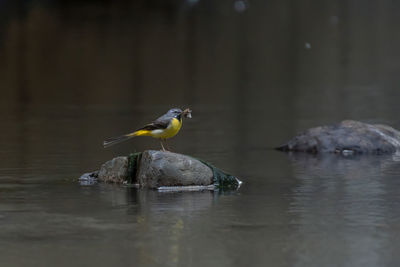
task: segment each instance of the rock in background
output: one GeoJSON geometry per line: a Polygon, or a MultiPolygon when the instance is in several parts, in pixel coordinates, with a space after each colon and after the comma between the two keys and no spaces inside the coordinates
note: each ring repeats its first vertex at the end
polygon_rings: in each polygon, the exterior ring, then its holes
{"type": "Polygon", "coordinates": [[[389,126],[385,125],[374,125],[351,120],[347,120],[335,125],[322,126],[309,129],[290,140],[285,144],[277,148],[278,150],[287,151],[317,153],[326,152],[330,153],[355,154],[387,154],[394,153],[400,149],[400,132],[389,126]]]}

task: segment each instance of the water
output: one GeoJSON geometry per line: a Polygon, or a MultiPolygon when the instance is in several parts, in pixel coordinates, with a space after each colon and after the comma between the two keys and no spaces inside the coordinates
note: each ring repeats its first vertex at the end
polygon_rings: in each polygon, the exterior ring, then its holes
{"type": "MultiPolygon", "coordinates": [[[[400,198],[397,192],[400,185],[400,162],[396,156],[354,157],[290,155],[272,150],[259,139],[259,146],[236,143],[238,133],[234,131],[211,131],[206,138],[201,138],[201,131],[211,123],[200,114],[217,112],[224,119],[231,111],[196,108],[193,120],[185,120],[182,132],[170,143],[175,151],[206,158],[241,178],[245,182],[237,192],[157,192],[116,185],[100,184],[89,186],[80,185],[77,180],[81,173],[96,169],[105,160],[137,149],[158,148],[158,141],[146,138],[133,140],[123,145],[105,151],[101,146],[101,132],[116,130],[95,121],[110,110],[99,108],[85,108],[86,116],[77,118],[83,111],[79,109],[40,107],[38,112],[25,112],[24,122],[5,119],[12,114],[1,117],[7,142],[2,140],[0,191],[1,260],[3,266],[85,266],[89,265],[106,266],[140,265],[161,266],[194,266],[215,265],[222,266],[263,265],[286,266],[359,266],[367,264],[371,266],[395,265],[398,259],[395,249],[399,245],[398,232],[400,198]]],[[[123,129],[126,125],[114,124],[122,117],[135,118],[136,110],[128,109],[109,119],[111,123],[123,129]]],[[[219,127],[228,129],[232,121],[223,120],[219,127]]],[[[137,125],[141,119],[133,119],[132,125],[137,125]]],[[[143,109],[142,114],[152,112],[143,109]]],[[[250,132],[259,127],[251,127],[250,132]]]]}
{"type": "Polygon", "coordinates": [[[0,32],[0,82],[2,94],[0,112],[0,266],[322,266],[398,266],[400,206],[400,159],[398,155],[349,157],[281,153],[272,149],[305,128],[347,119],[384,123],[399,128],[398,51],[398,4],[387,1],[343,5],[340,1],[321,2],[249,1],[224,1],[152,2],[53,1],[17,2],[3,1],[0,32]],[[181,133],[169,142],[174,151],[202,158],[239,177],[244,183],[237,192],[159,192],[109,184],[81,185],[77,179],[82,173],[98,169],[101,164],[113,157],[147,149],[159,149],[159,142],[150,138],[137,138],[106,150],[101,145],[105,138],[128,132],[154,119],[173,106],[193,109],[193,119],[185,120],[181,133]]]}

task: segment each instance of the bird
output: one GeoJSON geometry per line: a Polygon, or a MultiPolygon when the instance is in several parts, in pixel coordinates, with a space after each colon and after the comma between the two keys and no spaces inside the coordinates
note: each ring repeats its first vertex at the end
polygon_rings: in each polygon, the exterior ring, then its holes
{"type": "Polygon", "coordinates": [[[182,117],[191,118],[191,110],[187,108],[183,111],[179,108],[172,108],[166,113],[155,120],[149,124],[145,125],[144,127],[140,128],[133,132],[120,136],[107,139],[103,142],[104,148],[120,143],[134,137],[139,136],[148,136],[159,139],[161,144],[162,150],[165,151],[163,140],[167,146],[166,140],[174,136],[178,133],[182,126],[182,117]]]}

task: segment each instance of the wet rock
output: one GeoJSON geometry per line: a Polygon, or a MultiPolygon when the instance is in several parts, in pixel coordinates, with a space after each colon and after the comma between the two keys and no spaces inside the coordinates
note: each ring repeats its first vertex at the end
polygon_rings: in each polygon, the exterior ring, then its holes
{"type": "Polygon", "coordinates": [[[99,171],[84,174],[78,179],[82,184],[86,185],[95,183],[96,181],[116,183],[127,183],[146,188],[155,188],[162,191],[188,191],[211,190],[235,190],[239,188],[242,183],[239,179],[219,169],[208,162],[200,160],[184,155],[170,152],[156,151],[151,150],[142,152],[133,153],[126,157],[118,157],[104,163],[99,171]]]}
{"type": "Polygon", "coordinates": [[[359,122],[358,121],[346,120],[338,124],[327,126],[322,126],[309,129],[290,140],[285,144],[277,148],[278,150],[287,151],[307,152],[312,153],[340,153],[345,155],[350,154],[387,154],[394,153],[400,149],[400,132],[389,126],[376,124],[376,125],[359,122]]]}
{"type": "Polygon", "coordinates": [[[95,184],[98,180],[98,171],[93,171],[95,172],[84,173],[79,179],[80,184],[83,185],[90,185],[95,184]]]}
{"type": "Polygon", "coordinates": [[[174,186],[209,185],[213,184],[213,174],[210,168],[198,160],[184,155],[170,152],[167,152],[150,150],[142,153],[139,169],[137,175],[137,179],[141,187],[156,188],[167,186],[174,186]]]}
{"type": "Polygon", "coordinates": [[[98,173],[98,180],[101,181],[105,182],[122,183],[126,181],[127,180],[128,172],[128,157],[117,157],[113,159],[109,161],[108,161],[102,165],[98,173]]]}

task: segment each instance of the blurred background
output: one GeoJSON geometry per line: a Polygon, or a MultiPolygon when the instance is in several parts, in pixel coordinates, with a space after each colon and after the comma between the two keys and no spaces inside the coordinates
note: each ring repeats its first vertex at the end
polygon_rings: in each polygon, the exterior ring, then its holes
{"type": "Polygon", "coordinates": [[[124,266],[138,263],[155,266],[266,266],[270,263],[275,266],[398,266],[399,259],[394,249],[399,246],[398,231],[400,200],[397,193],[399,173],[398,158],[324,159],[303,156],[289,157],[272,149],[306,128],[347,119],[384,123],[399,128],[400,70],[400,2],[391,0],[371,1],[347,0],[113,0],[0,0],[0,223],[1,265],[8,266],[124,266]],[[94,170],[112,157],[146,149],[159,149],[159,142],[150,138],[137,138],[104,151],[102,143],[105,138],[130,132],[153,120],[174,106],[193,109],[193,119],[184,121],[183,130],[169,142],[173,151],[193,155],[209,161],[242,179],[245,185],[237,192],[226,193],[163,194],[110,185],[79,186],[77,179],[82,173],[94,170]]]}
{"type": "Polygon", "coordinates": [[[2,94],[1,105],[38,105],[42,104],[107,105],[205,104],[264,107],[286,116],[297,114],[305,106],[314,106],[313,112],[323,112],[327,115],[338,112],[348,116],[359,116],[359,109],[366,105],[373,114],[390,115],[388,109],[396,104],[392,96],[398,91],[397,73],[400,66],[398,47],[400,40],[398,33],[400,19],[397,15],[400,4],[395,1],[255,1],[239,0],[219,1],[197,0],[119,0],[115,1],[97,0],[68,1],[56,0],[20,0],[12,1],[2,0],[0,4],[1,20],[0,72],[2,94]]]}
{"type": "MultiPolygon", "coordinates": [[[[345,119],[357,119],[372,122],[389,123],[398,128],[399,71],[400,19],[397,15],[400,4],[392,0],[378,1],[264,1],[234,0],[219,1],[197,0],[119,0],[115,1],[97,0],[68,1],[22,0],[11,1],[1,0],[0,5],[0,67],[1,109],[11,123],[19,120],[25,127],[12,133],[4,139],[37,135],[36,146],[44,148],[57,136],[73,137],[68,147],[76,145],[75,149],[102,149],[100,145],[104,138],[133,130],[154,119],[173,106],[193,108],[195,120],[184,127],[200,125],[190,137],[194,143],[201,142],[197,137],[210,141],[218,130],[222,132],[215,144],[245,149],[250,146],[277,146],[297,132],[311,126],[336,122],[345,119]],[[68,122],[80,123],[73,127],[68,122]],[[222,135],[231,132],[232,137],[222,135]]],[[[143,146],[136,144],[134,149],[141,150],[155,143],[146,139],[143,146]]]]}

